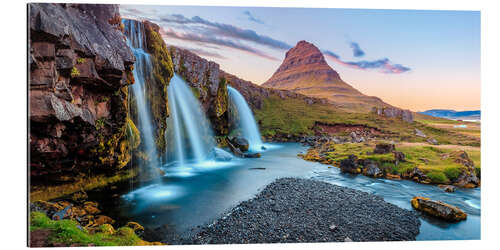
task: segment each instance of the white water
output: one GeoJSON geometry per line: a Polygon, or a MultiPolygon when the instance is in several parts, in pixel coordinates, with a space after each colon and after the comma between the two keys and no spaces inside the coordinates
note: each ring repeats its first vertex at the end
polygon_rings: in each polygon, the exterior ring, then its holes
{"type": "Polygon", "coordinates": [[[127,44],[133,52],[136,59],[134,64],[133,75],[136,82],[128,88],[132,90],[132,94],[136,101],[138,121],[134,121],[138,126],[141,136],[141,149],[147,153],[149,160],[149,165],[140,167],[150,167],[158,164],[158,156],[154,139],[154,135],[152,122],[148,103],[146,99],[146,81],[151,80],[152,65],[151,62],[150,55],[144,51],[143,43],[144,31],[143,23],[139,21],[124,19],[123,23],[125,27],[125,33],[127,36],[127,44]]]}
{"type": "Polygon", "coordinates": [[[215,142],[212,129],[210,124],[201,108],[199,101],[195,97],[190,89],[183,79],[175,73],[168,86],[169,107],[171,114],[167,121],[169,127],[174,128],[167,133],[167,141],[170,145],[168,147],[170,151],[168,162],[175,163],[181,167],[187,168],[194,166],[203,167],[207,161],[214,161],[213,153],[215,146],[215,142]]]}
{"type": "Polygon", "coordinates": [[[231,102],[236,106],[237,112],[235,122],[237,123],[237,127],[241,129],[241,136],[248,140],[249,144],[249,151],[261,151],[263,144],[260,133],[255,120],[252,112],[244,98],[237,90],[229,86],[228,87],[228,92],[231,102]]]}

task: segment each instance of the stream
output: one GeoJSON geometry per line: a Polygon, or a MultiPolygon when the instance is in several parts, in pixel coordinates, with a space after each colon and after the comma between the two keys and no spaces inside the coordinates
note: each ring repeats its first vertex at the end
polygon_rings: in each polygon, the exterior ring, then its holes
{"type": "Polygon", "coordinates": [[[207,164],[197,171],[192,170],[198,168],[188,168],[189,174],[173,174],[167,171],[167,176],[163,177],[160,182],[146,183],[139,186],[122,185],[114,190],[115,194],[113,199],[93,196],[110,212],[110,216],[116,216],[138,222],[146,228],[156,228],[163,227],[179,235],[189,233],[191,229],[213,221],[242,201],[250,199],[268,184],[280,177],[289,177],[310,178],[371,193],[383,197],[386,201],[403,208],[411,210],[410,200],[415,196],[424,196],[454,205],[464,210],[468,215],[467,220],[456,223],[450,223],[426,216],[420,216],[421,226],[417,240],[451,240],[480,239],[480,216],[481,212],[480,189],[458,189],[453,193],[444,192],[436,186],[420,184],[406,180],[375,179],[360,175],[343,174],[338,168],[300,159],[296,154],[307,151],[307,147],[297,143],[274,143],[265,145],[269,148],[261,153],[263,157],[255,159],[245,159],[235,158],[228,162],[207,164]]]}

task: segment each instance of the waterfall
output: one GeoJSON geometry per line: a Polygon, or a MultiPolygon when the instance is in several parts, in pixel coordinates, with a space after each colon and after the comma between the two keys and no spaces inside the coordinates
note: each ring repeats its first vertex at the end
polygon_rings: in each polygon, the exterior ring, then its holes
{"type": "Polygon", "coordinates": [[[133,52],[136,60],[134,64],[133,74],[135,81],[130,87],[133,97],[135,97],[137,113],[138,127],[141,134],[141,149],[145,151],[149,159],[149,163],[147,167],[158,166],[158,155],[154,138],[153,122],[151,119],[149,104],[146,95],[146,82],[152,80],[152,66],[150,56],[147,52],[144,51],[144,26],[142,22],[133,20],[124,19],[123,23],[125,27],[125,33],[127,37],[127,44],[133,52]]]}
{"type": "Polygon", "coordinates": [[[176,162],[181,165],[188,162],[198,164],[209,160],[213,160],[213,153],[216,146],[211,126],[204,113],[201,108],[199,101],[194,96],[192,91],[181,77],[175,73],[169,84],[168,91],[169,107],[171,114],[167,121],[169,127],[173,129],[167,133],[170,154],[173,159],[169,159],[169,162],[176,162]]]}
{"type": "Polygon", "coordinates": [[[249,144],[249,149],[252,151],[261,151],[263,144],[262,139],[256,123],[252,112],[244,98],[237,90],[229,86],[228,87],[228,92],[230,99],[232,103],[236,108],[237,115],[235,120],[236,124],[241,130],[242,137],[248,140],[249,144]]]}

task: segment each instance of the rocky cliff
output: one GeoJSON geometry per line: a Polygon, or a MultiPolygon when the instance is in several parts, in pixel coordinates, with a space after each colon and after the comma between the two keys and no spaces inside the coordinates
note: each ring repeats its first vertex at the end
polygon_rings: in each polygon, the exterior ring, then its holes
{"type": "Polygon", "coordinates": [[[126,137],[127,124],[127,86],[134,82],[131,70],[135,59],[128,47],[121,29],[120,14],[117,5],[94,5],[31,3],[28,7],[29,28],[29,52],[28,56],[29,76],[29,126],[30,170],[31,176],[54,175],[68,173],[78,173],[104,170],[113,171],[124,167],[129,161],[129,143],[126,137]]]}
{"type": "Polygon", "coordinates": [[[173,63],[175,72],[185,79],[192,88],[196,96],[200,101],[203,108],[212,124],[216,136],[227,135],[228,131],[228,99],[226,82],[224,78],[221,78],[219,65],[214,62],[206,60],[187,50],[171,46],[169,48],[173,63]]]}
{"type": "Polygon", "coordinates": [[[342,80],[337,72],[328,65],[322,53],[314,44],[304,41],[299,41],[296,46],[288,51],[283,62],[270,79],[263,83],[261,86],[278,89],[289,90],[312,97],[321,98],[327,98],[329,102],[339,107],[352,111],[369,111],[373,106],[380,107],[386,107],[390,106],[377,97],[369,96],[363,94],[342,80]]]}

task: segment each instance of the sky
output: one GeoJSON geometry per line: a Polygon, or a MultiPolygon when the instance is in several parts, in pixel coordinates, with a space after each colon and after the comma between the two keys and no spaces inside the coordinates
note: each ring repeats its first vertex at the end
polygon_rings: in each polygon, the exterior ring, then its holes
{"type": "Polygon", "coordinates": [[[305,40],[314,44],[322,51],[329,65],[338,72],[343,80],[367,95],[380,97],[389,104],[415,111],[434,109],[474,110],[480,109],[480,11],[383,10],[361,9],[336,9],[245,7],[121,5],[120,10],[123,17],[151,21],[160,25],[163,38],[167,44],[188,49],[202,57],[220,64],[221,69],[256,84],[261,84],[271,77],[284,58],[286,51],[296,45],[298,41],[305,40]]]}

